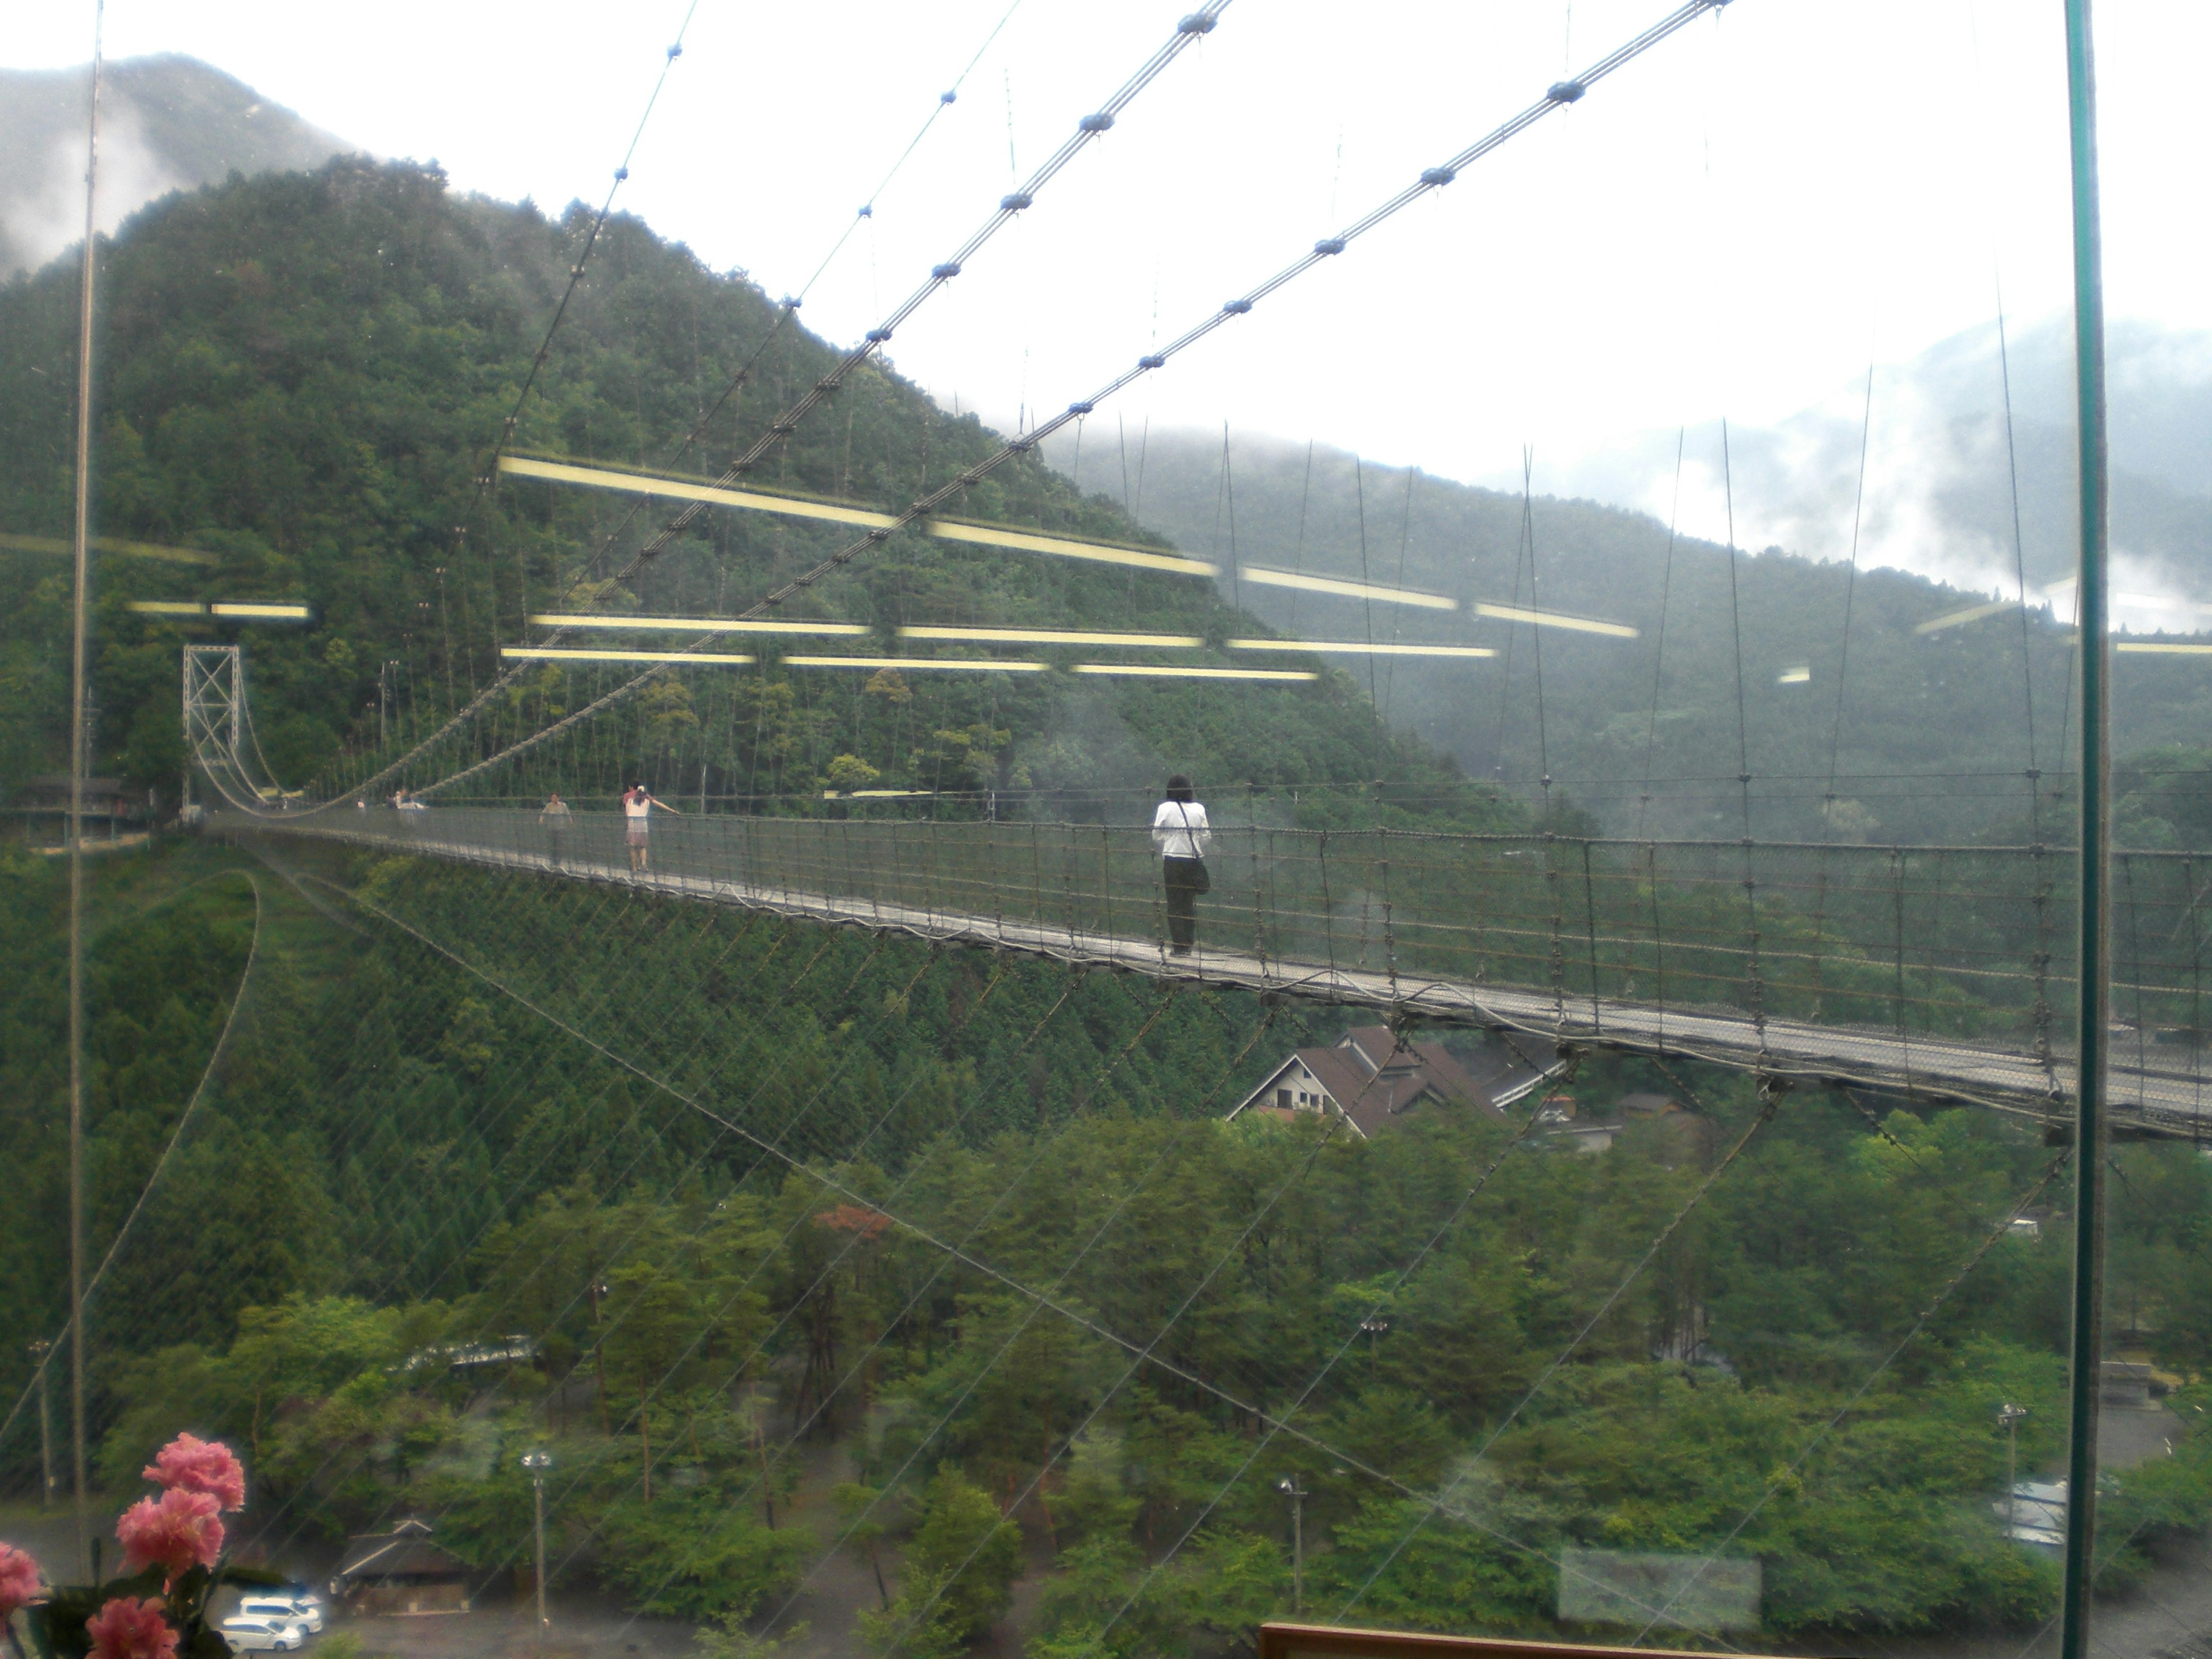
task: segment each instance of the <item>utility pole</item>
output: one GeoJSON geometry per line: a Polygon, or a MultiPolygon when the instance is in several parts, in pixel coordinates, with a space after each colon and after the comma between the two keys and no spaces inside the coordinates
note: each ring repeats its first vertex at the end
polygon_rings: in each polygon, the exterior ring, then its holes
{"type": "Polygon", "coordinates": [[[70,781],[69,815],[68,1114],[71,1386],[71,1443],[76,1528],[80,1557],[88,1574],[92,1576],[85,1448],[85,1260],[83,1156],[84,1027],[83,809],[88,761],[85,725],[88,710],[92,361],[96,252],[95,220],[98,122],[105,0],[96,0],[94,39],[89,82],[85,209],[80,294],[74,504],[70,781]]]}
{"type": "Polygon", "coordinates": [[[533,1486],[535,1526],[535,1594],[538,1631],[541,1640],[550,1632],[546,1607],[544,1478],[554,1463],[550,1453],[538,1449],[526,1454],[521,1460],[522,1466],[531,1473],[533,1486]]]}
{"type": "Polygon", "coordinates": [[[1293,1548],[1293,1614],[1303,1613],[1303,1503],[1310,1493],[1298,1483],[1297,1474],[1284,1476],[1278,1483],[1278,1490],[1291,1499],[1292,1510],[1293,1548]]]}
{"type": "Polygon", "coordinates": [[[39,1393],[41,1465],[41,1509],[51,1509],[55,1493],[56,1478],[53,1471],[51,1422],[48,1356],[53,1345],[41,1337],[30,1341],[27,1348],[34,1361],[39,1393]]]}

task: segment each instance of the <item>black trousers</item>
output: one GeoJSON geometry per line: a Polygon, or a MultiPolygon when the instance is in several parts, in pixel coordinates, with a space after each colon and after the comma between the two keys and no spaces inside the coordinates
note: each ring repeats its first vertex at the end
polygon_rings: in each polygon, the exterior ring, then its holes
{"type": "Polygon", "coordinates": [[[1205,888],[1205,872],[1202,860],[1170,857],[1163,859],[1165,905],[1170,944],[1178,948],[1188,948],[1194,941],[1196,898],[1205,888]]]}

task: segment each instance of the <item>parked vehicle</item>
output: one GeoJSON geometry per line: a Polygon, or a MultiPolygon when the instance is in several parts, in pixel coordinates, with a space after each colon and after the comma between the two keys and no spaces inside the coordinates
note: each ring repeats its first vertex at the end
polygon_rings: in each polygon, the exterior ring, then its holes
{"type": "Polygon", "coordinates": [[[234,1652],[270,1651],[295,1652],[305,1644],[307,1633],[298,1625],[290,1621],[235,1614],[221,1620],[220,1632],[234,1652]]]}
{"type": "Polygon", "coordinates": [[[239,1616],[267,1619],[273,1621],[296,1624],[309,1634],[318,1633],[324,1628],[325,1614],[319,1599],[294,1595],[281,1590],[263,1590],[246,1596],[235,1611],[239,1616]]]}

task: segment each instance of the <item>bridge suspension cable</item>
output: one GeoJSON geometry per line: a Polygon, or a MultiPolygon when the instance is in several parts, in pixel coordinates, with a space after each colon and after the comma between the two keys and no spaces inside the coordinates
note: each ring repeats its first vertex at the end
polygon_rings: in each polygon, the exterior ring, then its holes
{"type": "MultiPolygon", "coordinates": [[[[1212,32],[1231,0],[1209,0],[1178,21],[1175,33],[1099,108],[1080,118],[1076,131],[1019,188],[1002,197],[996,210],[949,258],[933,266],[927,279],[799,399],[770,422],[769,428],[728,467],[713,487],[726,489],[789,436],[805,417],[836,391],[998,234],[1034,203],[1036,196],[1090,143],[1113,127],[1119,116],[1192,44],[1212,32]]],[[[355,787],[371,790],[441,743],[483,709],[516,676],[513,668],[497,674],[434,732],[355,787]]],[[[580,259],[521,392],[488,461],[496,463],[516,427],[521,405],[549,353],[550,341],[583,271],[580,259]]],[[[696,520],[705,503],[696,500],[653,535],[611,578],[618,583],[665,549],[696,520]]],[[[479,502],[501,470],[495,464],[478,471],[476,500],[479,502]]],[[[718,410],[768,345],[764,340],[716,404],[718,410]]],[[[795,297],[784,301],[773,337],[798,307],[795,297]]],[[[568,586],[572,594],[606,550],[604,547],[568,586]]],[[[611,204],[612,191],[592,231],[594,240],[611,204]]],[[[671,49],[670,62],[680,54],[680,45],[671,49]]],[[[336,797],[309,810],[327,809],[336,797]]],[[[1725,4],[1728,0],[1703,0],[1705,4],[1725,4]]],[[[628,175],[626,161],[617,182],[628,175]]]]}
{"type": "MultiPolygon", "coordinates": [[[[1135,365],[933,489],[926,491],[893,517],[776,589],[742,613],[747,619],[761,616],[886,541],[898,530],[921,521],[1005,464],[1036,448],[1043,441],[1179,355],[1320,264],[1345,252],[1352,242],[1382,225],[1412,204],[1454,182],[1461,173],[1557,109],[1579,101],[1593,86],[1706,14],[1718,12],[1731,0],[1692,0],[1603,58],[1577,77],[1553,84],[1540,99],[1440,165],[1426,168],[1406,187],[1242,296],[1236,298],[1167,344],[1140,357],[1135,365]]],[[[537,732],[428,786],[421,793],[437,792],[497,766],[635,695],[660,669],[641,673],[537,732]]]]}

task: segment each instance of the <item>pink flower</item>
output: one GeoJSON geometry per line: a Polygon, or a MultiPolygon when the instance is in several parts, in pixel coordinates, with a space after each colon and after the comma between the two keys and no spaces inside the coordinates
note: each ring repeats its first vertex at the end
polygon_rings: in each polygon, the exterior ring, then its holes
{"type": "Polygon", "coordinates": [[[162,1601],[151,1596],[141,1601],[125,1597],[111,1599],[87,1623],[86,1630],[92,1640],[89,1659],[176,1659],[179,1636],[162,1616],[162,1601]]]}
{"type": "Polygon", "coordinates": [[[240,1510],[245,1501],[245,1478],[241,1465],[226,1444],[206,1440],[183,1432],[159,1452],[155,1463],[143,1469],[143,1476],[168,1490],[202,1493],[215,1498],[223,1510],[240,1510]]]}
{"type": "Polygon", "coordinates": [[[216,1497],[199,1492],[171,1489],[158,1500],[142,1499],[123,1513],[117,1524],[117,1536],[124,1546],[125,1574],[155,1565],[162,1566],[171,1581],[196,1565],[212,1568],[219,1555],[225,1535],[216,1497]]]}
{"type": "Polygon", "coordinates": [[[40,1573],[31,1555],[12,1546],[0,1542],[0,1625],[3,1625],[15,1612],[36,1600],[40,1593],[40,1573]]]}

